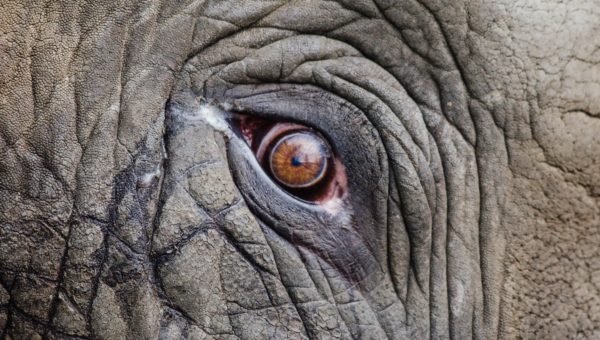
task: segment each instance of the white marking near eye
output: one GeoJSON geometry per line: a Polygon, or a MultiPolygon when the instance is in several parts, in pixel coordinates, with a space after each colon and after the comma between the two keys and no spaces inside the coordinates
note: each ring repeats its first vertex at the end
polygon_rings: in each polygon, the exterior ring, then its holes
{"type": "Polygon", "coordinates": [[[349,208],[345,205],[349,202],[342,198],[333,198],[321,204],[322,209],[331,215],[336,217],[338,221],[339,225],[341,225],[343,229],[347,229],[351,228],[353,219],[349,208]]]}
{"type": "Polygon", "coordinates": [[[189,111],[180,110],[172,111],[172,114],[176,115],[188,121],[193,122],[200,121],[204,122],[212,127],[216,130],[224,133],[231,138],[232,132],[226,119],[232,118],[232,114],[226,111],[232,105],[228,104],[221,104],[221,107],[209,104],[200,104],[197,110],[189,111]]]}
{"type": "Polygon", "coordinates": [[[196,114],[199,118],[203,120],[215,129],[229,135],[231,132],[229,125],[226,120],[230,115],[226,112],[217,107],[206,104],[202,104],[196,114]]]}
{"type": "Polygon", "coordinates": [[[323,209],[327,211],[329,213],[333,215],[337,214],[338,213],[343,210],[343,202],[341,199],[337,198],[333,198],[322,204],[323,209]]]}

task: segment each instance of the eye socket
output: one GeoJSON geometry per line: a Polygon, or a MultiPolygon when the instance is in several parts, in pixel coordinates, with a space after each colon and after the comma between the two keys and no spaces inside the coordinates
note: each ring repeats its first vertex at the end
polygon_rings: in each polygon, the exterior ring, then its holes
{"type": "Polygon", "coordinates": [[[325,203],[335,198],[342,198],[346,193],[347,182],[344,168],[326,138],[318,131],[310,127],[300,124],[284,122],[277,122],[245,115],[236,115],[232,122],[235,129],[247,143],[264,171],[275,183],[294,197],[310,203],[325,203]]]}

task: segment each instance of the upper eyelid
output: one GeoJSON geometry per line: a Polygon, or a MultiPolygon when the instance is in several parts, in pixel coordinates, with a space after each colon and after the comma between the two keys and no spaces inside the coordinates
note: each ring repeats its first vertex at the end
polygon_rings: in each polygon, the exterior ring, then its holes
{"type": "Polygon", "coordinates": [[[360,125],[369,124],[369,121],[364,113],[350,102],[327,91],[311,86],[285,84],[278,92],[273,89],[237,97],[231,93],[233,99],[229,98],[229,102],[225,107],[229,106],[234,113],[287,122],[301,124],[319,131],[329,140],[335,139],[328,126],[338,125],[348,121],[349,116],[353,117],[350,121],[354,124],[360,125]],[[279,108],[275,103],[286,102],[285,108],[279,108]],[[281,93],[274,97],[269,97],[275,93],[281,93]]]}

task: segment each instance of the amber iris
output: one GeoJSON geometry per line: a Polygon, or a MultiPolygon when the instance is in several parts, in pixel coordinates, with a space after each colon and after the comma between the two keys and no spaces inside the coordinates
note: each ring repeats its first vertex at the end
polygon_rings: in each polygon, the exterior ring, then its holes
{"type": "Polygon", "coordinates": [[[294,132],[284,136],[279,140],[271,150],[269,157],[269,161],[271,172],[274,178],[283,185],[290,188],[308,188],[313,186],[320,182],[326,175],[328,169],[331,152],[329,147],[323,139],[314,133],[307,131],[294,132]]]}

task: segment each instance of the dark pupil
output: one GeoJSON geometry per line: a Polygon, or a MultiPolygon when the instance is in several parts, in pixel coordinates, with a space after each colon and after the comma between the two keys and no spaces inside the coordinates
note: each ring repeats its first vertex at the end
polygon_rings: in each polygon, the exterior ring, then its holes
{"type": "Polygon", "coordinates": [[[302,165],[302,162],[298,156],[294,156],[293,158],[292,156],[291,162],[292,166],[297,167],[298,167],[302,165]]]}

